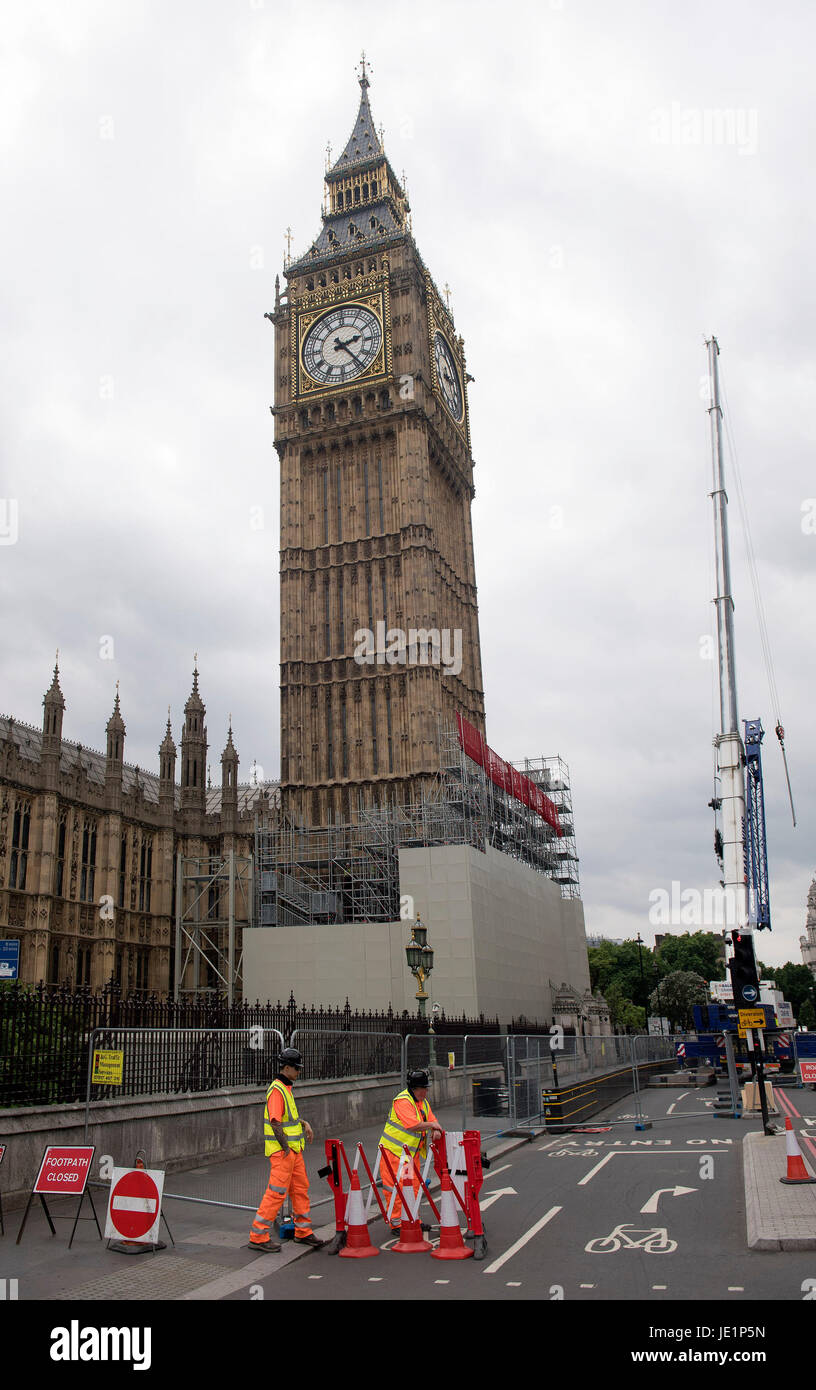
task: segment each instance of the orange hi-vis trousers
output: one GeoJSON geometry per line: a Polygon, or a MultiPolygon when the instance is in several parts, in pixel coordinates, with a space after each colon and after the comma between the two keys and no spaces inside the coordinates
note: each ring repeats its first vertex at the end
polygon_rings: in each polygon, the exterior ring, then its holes
{"type": "Polygon", "coordinates": [[[310,1218],[309,1186],[303,1153],[290,1150],[289,1153],[277,1153],[270,1156],[270,1173],[269,1182],[253,1222],[250,1234],[250,1243],[259,1246],[267,1245],[271,1238],[271,1228],[282,1206],[287,1192],[291,1195],[295,1229],[295,1239],[303,1239],[313,1233],[310,1218]]]}
{"type": "MultiPolygon", "coordinates": [[[[387,1212],[394,1185],[385,1160],[381,1158],[380,1169],[380,1175],[382,1187],[382,1197],[387,1212]]],[[[397,1186],[397,1191],[393,1208],[390,1215],[390,1221],[392,1225],[400,1223],[402,1213],[402,1203],[400,1194],[403,1185],[401,1181],[397,1186]]],[[[411,1173],[414,1196],[420,1191],[420,1184],[416,1171],[412,1169],[411,1173]]],[[[396,1174],[400,1161],[399,1157],[389,1152],[388,1157],[396,1174]]],[[[419,1158],[417,1162],[421,1164],[419,1158]]]]}

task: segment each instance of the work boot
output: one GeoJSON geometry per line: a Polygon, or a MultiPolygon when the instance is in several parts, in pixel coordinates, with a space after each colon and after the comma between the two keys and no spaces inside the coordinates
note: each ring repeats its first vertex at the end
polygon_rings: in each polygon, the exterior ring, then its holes
{"type": "Polygon", "coordinates": [[[270,1253],[279,1253],[281,1250],[281,1244],[277,1241],[270,1238],[267,1242],[261,1243],[250,1242],[246,1248],[253,1250],[259,1254],[270,1253]]]}
{"type": "Polygon", "coordinates": [[[322,1248],[327,1242],[319,1238],[313,1232],[305,1237],[295,1237],[295,1244],[305,1246],[316,1248],[322,1248]]]}

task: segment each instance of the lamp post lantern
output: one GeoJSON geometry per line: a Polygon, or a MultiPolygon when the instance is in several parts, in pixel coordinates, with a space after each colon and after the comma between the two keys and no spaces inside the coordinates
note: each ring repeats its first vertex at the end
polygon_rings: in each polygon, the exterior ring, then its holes
{"type": "Polygon", "coordinates": [[[424,989],[424,985],[433,968],[433,950],[427,943],[427,930],[422,924],[419,914],[412,928],[411,942],[405,947],[408,966],[418,983],[416,995],[420,1017],[425,1018],[428,995],[424,989]]]}

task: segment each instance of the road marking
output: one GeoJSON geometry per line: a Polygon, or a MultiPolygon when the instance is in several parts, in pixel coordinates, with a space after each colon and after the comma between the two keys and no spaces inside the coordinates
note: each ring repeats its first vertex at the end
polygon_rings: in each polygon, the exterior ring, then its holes
{"type": "Polygon", "coordinates": [[[555,1206],[550,1210],[500,1257],[484,1270],[482,1274],[493,1274],[536,1235],[555,1215],[562,1210],[562,1206],[555,1206]]]}
{"type": "Polygon", "coordinates": [[[541,1152],[545,1151],[551,1148],[555,1145],[562,1141],[559,1137],[538,1148],[538,1151],[541,1152]]]}
{"type": "Polygon", "coordinates": [[[317,1280],[322,1279],[323,1276],[318,1274],[318,1275],[314,1274],[307,1277],[311,1280],[317,1280]]]}
{"type": "Polygon", "coordinates": [[[670,1105],[668,1109],[667,1114],[671,1114],[674,1110],[676,1105],[677,1104],[688,1095],[692,1093],[689,1091],[677,1097],[677,1099],[670,1105]]]}
{"type": "Polygon", "coordinates": [[[728,1286],[728,1291],[744,1291],[744,1286],[728,1286]]]}
{"type": "Polygon", "coordinates": [[[520,1281],[514,1282],[508,1281],[506,1287],[521,1287],[522,1285],[520,1281]]]}
{"type": "Polygon", "coordinates": [[[510,1164],[507,1164],[495,1169],[491,1168],[489,1177],[485,1177],[484,1181],[487,1182],[492,1181],[496,1176],[512,1167],[510,1164]]]}
{"type": "Polygon", "coordinates": [[[515,1189],[513,1187],[498,1190],[487,1195],[484,1199],[480,1199],[479,1204],[480,1211],[483,1212],[499,1198],[504,1195],[518,1195],[515,1189]]]}
{"type": "Polygon", "coordinates": [[[450,1280],[444,1279],[436,1279],[434,1284],[446,1285],[450,1283],[450,1280]]]}
{"type": "Polygon", "coordinates": [[[680,1186],[657,1190],[648,1200],[646,1204],[640,1209],[641,1214],[648,1213],[657,1213],[659,1201],[660,1196],[664,1193],[670,1194],[676,1196],[689,1194],[699,1189],[680,1186]]]}
{"type": "Polygon", "coordinates": [[[653,1285],[652,1288],[653,1291],[663,1291],[667,1290],[668,1285],[653,1285]]]}
{"type": "Polygon", "coordinates": [[[796,1118],[802,1118],[800,1114],[788,1096],[783,1094],[779,1086],[775,1093],[776,1100],[785,1112],[796,1118]]]}
{"type": "Polygon", "coordinates": [[[648,1156],[640,1151],[620,1149],[610,1152],[592,1169],[576,1185],[584,1185],[612,1158],[619,1155],[632,1156],[647,1156],[653,1157],[668,1154],[711,1153],[717,1155],[723,1150],[687,1149],[653,1149],[648,1156]]]}
{"type": "Polygon", "coordinates": [[[368,1282],[382,1282],[384,1278],[380,1277],[369,1277],[368,1282]]]}
{"type": "Polygon", "coordinates": [[[579,1285],[580,1288],[585,1289],[591,1289],[596,1286],[593,1284],[588,1284],[584,1283],[579,1285]]]}
{"type": "Polygon", "coordinates": [[[816,1158],[816,1145],[812,1139],[808,1135],[802,1134],[801,1137],[803,1143],[805,1143],[816,1158]]]}

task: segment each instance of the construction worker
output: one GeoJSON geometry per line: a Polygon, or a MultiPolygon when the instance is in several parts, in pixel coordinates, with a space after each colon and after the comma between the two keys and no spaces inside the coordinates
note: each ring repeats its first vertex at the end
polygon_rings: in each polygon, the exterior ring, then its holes
{"type": "Polygon", "coordinates": [[[297,1049],[287,1047],[281,1051],[275,1076],[267,1091],[264,1109],[265,1154],[270,1160],[269,1182],[253,1222],[250,1235],[250,1247],[261,1253],[280,1251],[281,1246],[273,1231],[273,1224],[282,1206],[287,1192],[291,1194],[295,1231],[295,1244],[318,1247],[325,1244],[312,1231],[309,1212],[309,1186],[303,1155],[305,1143],[313,1141],[314,1135],[310,1124],[299,1117],[291,1087],[303,1068],[303,1057],[297,1049]]]}
{"type": "MultiPolygon", "coordinates": [[[[395,1175],[407,1147],[420,1165],[427,1152],[427,1137],[430,1132],[432,1143],[443,1132],[427,1101],[430,1074],[422,1068],[408,1072],[406,1088],[394,1098],[379,1145],[388,1152],[388,1159],[395,1175]]],[[[385,1158],[381,1157],[380,1170],[386,1209],[390,1201],[394,1183],[385,1158]]],[[[402,1203],[398,1189],[390,1217],[393,1230],[399,1229],[402,1203]]],[[[419,1192],[419,1180],[413,1168],[411,1174],[414,1192],[419,1192]]]]}

